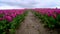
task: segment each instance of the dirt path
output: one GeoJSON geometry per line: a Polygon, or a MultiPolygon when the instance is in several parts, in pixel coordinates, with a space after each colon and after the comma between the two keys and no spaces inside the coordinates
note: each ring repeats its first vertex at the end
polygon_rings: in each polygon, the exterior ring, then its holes
{"type": "Polygon", "coordinates": [[[17,31],[16,34],[40,34],[39,30],[38,30],[40,26],[40,25],[36,20],[36,19],[32,13],[30,12],[29,12],[23,23],[22,23],[20,27],[17,31]]]}

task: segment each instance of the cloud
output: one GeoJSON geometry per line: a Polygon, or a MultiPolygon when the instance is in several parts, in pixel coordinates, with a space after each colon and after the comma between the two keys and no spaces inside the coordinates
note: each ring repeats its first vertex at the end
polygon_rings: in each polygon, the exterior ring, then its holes
{"type": "Polygon", "coordinates": [[[3,9],[7,7],[7,9],[10,8],[53,8],[58,7],[59,9],[60,5],[60,0],[0,0],[0,9],[3,8],[3,9]]]}
{"type": "Polygon", "coordinates": [[[23,7],[12,6],[1,6],[0,9],[1,7],[10,8],[21,8],[23,7]]]}
{"type": "Polygon", "coordinates": [[[41,0],[36,6],[37,8],[42,7],[40,8],[45,8],[56,7],[57,5],[55,0],[41,0]]]}
{"type": "Polygon", "coordinates": [[[35,6],[32,6],[36,3],[34,2],[28,1],[30,2],[26,1],[24,1],[18,2],[20,1],[16,2],[7,1],[9,2],[5,1],[7,2],[4,1],[1,1],[0,3],[6,4],[12,6],[16,6],[24,8],[31,8],[35,6]]]}

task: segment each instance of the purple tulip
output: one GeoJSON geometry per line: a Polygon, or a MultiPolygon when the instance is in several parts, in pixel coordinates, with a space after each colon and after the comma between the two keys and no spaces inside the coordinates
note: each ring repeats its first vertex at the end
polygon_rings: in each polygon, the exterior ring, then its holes
{"type": "Polygon", "coordinates": [[[10,22],[12,21],[12,17],[10,16],[5,16],[5,19],[10,22]]]}
{"type": "Polygon", "coordinates": [[[0,21],[4,20],[2,19],[4,18],[0,18],[0,21]]]}
{"type": "Polygon", "coordinates": [[[12,16],[14,19],[16,16],[16,14],[12,14],[9,16],[12,16]]]}
{"type": "Polygon", "coordinates": [[[13,20],[11,19],[16,17],[16,16],[24,13],[24,10],[20,9],[22,10],[0,10],[0,14],[4,14],[2,19],[1,17],[0,20],[6,19],[6,20],[10,22],[11,21],[13,20]]]}

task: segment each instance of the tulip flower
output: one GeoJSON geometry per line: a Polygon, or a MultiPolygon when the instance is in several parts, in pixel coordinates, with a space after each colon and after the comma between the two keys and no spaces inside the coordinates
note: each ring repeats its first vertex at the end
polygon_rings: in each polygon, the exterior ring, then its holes
{"type": "Polygon", "coordinates": [[[4,18],[0,18],[0,21],[4,20],[2,19],[4,18]]]}
{"type": "Polygon", "coordinates": [[[5,16],[5,19],[10,22],[12,21],[12,17],[10,16],[5,16]]]}
{"type": "Polygon", "coordinates": [[[56,18],[56,14],[53,14],[53,18],[56,18]]]}

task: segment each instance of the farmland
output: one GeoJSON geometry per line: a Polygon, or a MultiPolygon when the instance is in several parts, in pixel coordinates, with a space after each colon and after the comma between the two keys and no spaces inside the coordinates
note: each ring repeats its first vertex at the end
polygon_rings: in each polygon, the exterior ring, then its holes
{"type": "Polygon", "coordinates": [[[0,34],[60,34],[59,32],[60,30],[60,9],[54,8],[55,9],[47,8],[41,8],[37,9],[18,9],[4,10],[0,10],[0,34]]]}

